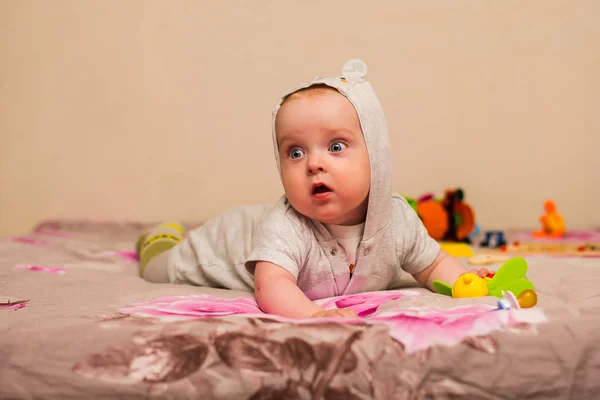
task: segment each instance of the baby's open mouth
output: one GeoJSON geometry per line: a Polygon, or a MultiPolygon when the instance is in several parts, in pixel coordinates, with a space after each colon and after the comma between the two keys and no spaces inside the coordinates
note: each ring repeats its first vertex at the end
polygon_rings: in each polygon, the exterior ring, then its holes
{"type": "Polygon", "coordinates": [[[331,189],[326,186],[327,185],[322,184],[318,184],[313,187],[313,191],[312,192],[313,194],[317,194],[331,192],[331,189]]]}

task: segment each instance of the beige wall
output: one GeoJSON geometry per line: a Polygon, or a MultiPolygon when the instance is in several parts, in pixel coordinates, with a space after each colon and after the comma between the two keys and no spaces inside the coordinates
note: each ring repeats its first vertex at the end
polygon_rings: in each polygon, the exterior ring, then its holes
{"type": "Polygon", "coordinates": [[[83,218],[129,220],[204,219],[234,205],[274,201],[281,193],[270,142],[270,112],[280,92],[315,75],[337,74],[344,60],[358,56],[369,64],[370,76],[387,113],[393,149],[395,190],[415,196],[432,190],[440,195],[446,187],[462,185],[484,228],[535,227],[545,198],[555,199],[571,227],[600,226],[599,134],[600,130],[600,11],[599,1],[457,1],[350,1],[294,2],[287,1],[20,1],[0,0],[0,235],[25,232],[35,223],[45,218],[83,218]]]}

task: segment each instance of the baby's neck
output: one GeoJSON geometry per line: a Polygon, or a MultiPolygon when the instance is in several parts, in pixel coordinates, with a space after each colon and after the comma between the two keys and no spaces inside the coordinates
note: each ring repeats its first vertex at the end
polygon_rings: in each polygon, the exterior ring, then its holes
{"type": "Polygon", "coordinates": [[[342,225],[328,224],[324,224],[325,227],[333,237],[340,239],[346,239],[359,238],[363,236],[364,230],[364,222],[354,225],[342,225]]]}

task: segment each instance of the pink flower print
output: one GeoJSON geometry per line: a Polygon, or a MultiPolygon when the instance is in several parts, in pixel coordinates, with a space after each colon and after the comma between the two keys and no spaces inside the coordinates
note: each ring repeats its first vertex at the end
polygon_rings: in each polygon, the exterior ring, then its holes
{"type": "Polygon", "coordinates": [[[25,237],[15,237],[11,240],[18,243],[27,244],[38,246],[49,246],[53,244],[50,242],[33,238],[25,237]]]}
{"type": "Polygon", "coordinates": [[[450,308],[415,308],[407,309],[393,308],[377,315],[384,318],[391,316],[399,316],[414,317],[423,320],[433,321],[439,323],[448,323],[471,315],[476,316],[489,311],[496,309],[496,307],[482,304],[450,308]]]}
{"type": "Polygon", "coordinates": [[[129,263],[138,263],[139,259],[135,251],[123,250],[118,251],[105,251],[100,253],[96,255],[97,257],[106,258],[114,257],[119,258],[129,263]]]}
{"type": "Polygon", "coordinates": [[[452,309],[434,309],[430,308],[418,310],[391,310],[373,317],[368,321],[372,323],[379,322],[384,323],[390,327],[390,334],[405,346],[407,352],[411,352],[435,345],[453,345],[459,342],[465,337],[485,334],[512,321],[508,312],[489,312],[495,308],[490,306],[478,305],[476,306],[459,307],[452,309]]]}
{"type": "Polygon", "coordinates": [[[347,295],[340,296],[332,298],[319,300],[315,302],[324,309],[343,308],[349,308],[357,311],[359,317],[364,317],[374,313],[381,305],[389,301],[396,300],[401,297],[406,296],[411,296],[420,295],[416,292],[412,291],[378,291],[376,292],[369,292],[347,295]]]}
{"type": "Polygon", "coordinates": [[[40,266],[28,264],[20,264],[13,267],[13,270],[28,270],[38,272],[44,272],[53,274],[62,275],[66,274],[66,269],[63,267],[50,267],[40,266]]]}
{"type": "Polygon", "coordinates": [[[41,229],[37,229],[34,233],[35,235],[46,236],[60,237],[67,238],[71,238],[76,236],[75,234],[67,232],[63,232],[49,228],[42,228],[41,229]]]}
{"type": "Polygon", "coordinates": [[[11,302],[11,301],[0,303],[0,308],[2,308],[16,311],[17,310],[26,307],[26,304],[30,301],[28,300],[19,300],[11,302]]]}
{"type": "Polygon", "coordinates": [[[178,296],[164,297],[149,301],[134,304],[118,311],[124,314],[130,314],[139,316],[156,317],[167,320],[192,319],[241,314],[264,314],[260,309],[254,298],[250,296],[231,299],[226,299],[208,295],[191,295],[187,296],[178,296]]]}

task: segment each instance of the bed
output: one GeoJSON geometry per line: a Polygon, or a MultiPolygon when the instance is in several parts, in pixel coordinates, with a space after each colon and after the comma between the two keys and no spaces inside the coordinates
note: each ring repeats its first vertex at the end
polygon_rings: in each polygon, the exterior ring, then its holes
{"type": "Polygon", "coordinates": [[[600,257],[525,256],[529,266],[528,277],[536,286],[538,305],[528,310],[496,310],[497,298],[455,299],[429,292],[408,279],[403,287],[387,291],[320,300],[323,307],[351,307],[359,311],[360,319],[343,321],[327,319],[295,321],[263,314],[250,293],[181,285],[149,283],[138,277],[137,261],[133,249],[136,237],[148,226],[135,223],[75,221],[46,221],[24,236],[0,239],[0,399],[136,398],[187,399],[408,399],[437,398],[502,399],[596,399],[600,390],[600,257]]]}

